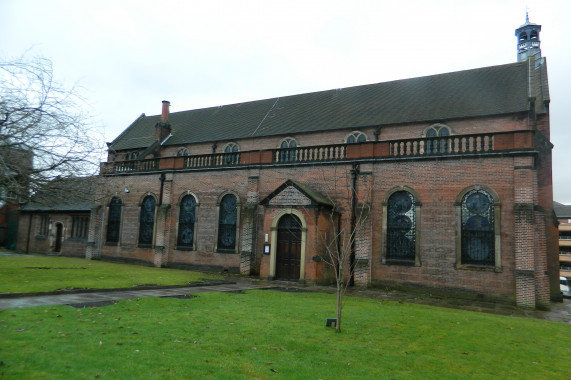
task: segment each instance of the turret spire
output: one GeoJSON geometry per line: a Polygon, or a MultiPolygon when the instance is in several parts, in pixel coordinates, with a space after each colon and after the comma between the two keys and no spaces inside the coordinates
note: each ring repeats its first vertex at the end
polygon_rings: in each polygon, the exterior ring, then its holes
{"type": "Polygon", "coordinates": [[[515,30],[515,35],[517,38],[517,62],[528,60],[532,55],[538,62],[541,57],[540,41],[539,34],[541,30],[541,25],[535,24],[530,22],[528,13],[526,10],[526,19],[525,23],[515,30]]]}

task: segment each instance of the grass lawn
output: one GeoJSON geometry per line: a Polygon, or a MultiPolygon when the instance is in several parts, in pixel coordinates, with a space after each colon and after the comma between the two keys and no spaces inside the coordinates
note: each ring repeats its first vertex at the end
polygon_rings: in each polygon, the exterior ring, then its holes
{"type": "Polygon", "coordinates": [[[76,309],[66,306],[0,310],[0,379],[32,379],[204,379],[414,379],[470,378],[567,379],[571,371],[569,348],[571,326],[559,323],[470,312],[420,305],[347,297],[344,312],[344,331],[340,334],[325,326],[325,318],[335,315],[335,295],[312,293],[288,293],[255,289],[244,294],[204,293],[189,299],[135,299],[100,308],[76,309]]]}
{"type": "Polygon", "coordinates": [[[144,284],[171,285],[182,285],[202,279],[221,279],[220,276],[191,271],[148,267],[88,260],[77,258],[51,257],[19,256],[0,257],[0,293],[20,293],[39,292],[78,288],[126,288],[144,284]]]}

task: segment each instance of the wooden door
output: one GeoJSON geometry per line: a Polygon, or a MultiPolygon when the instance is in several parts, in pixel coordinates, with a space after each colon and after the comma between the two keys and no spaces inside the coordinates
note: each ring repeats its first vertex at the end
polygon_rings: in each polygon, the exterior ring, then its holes
{"type": "Polygon", "coordinates": [[[301,223],[295,215],[287,214],[282,217],[278,224],[276,259],[276,279],[287,280],[300,280],[301,256],[301,223]]]}
{"type": "Polygon", "coordinates": [[[56,226],[56,235],[55,246],[54,251],[59,253],[60,252],[61,252],[63,230],[63,226],[61,223],[57,223],[56,226]]]}

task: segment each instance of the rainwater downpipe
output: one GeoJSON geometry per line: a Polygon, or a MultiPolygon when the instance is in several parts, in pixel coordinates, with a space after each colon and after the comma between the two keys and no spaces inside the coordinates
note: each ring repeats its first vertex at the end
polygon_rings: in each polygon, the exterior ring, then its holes
{"type": "Polygon", "coordinates": [[[102,260],[102,252],[104,233],[105,214],[105,210],[103,209],[101,214],[100,231],[100,238],[98,244],[98,260],[102,260]]]}
{"type": "Polygon", "coordinates": [[[358,174],[359,174],[359,165],[356,163],[354,163],[350,172],[351,174],[351,222],[350,235],[351,241],[350,264],[350,274],[351,272],[349,283],[350,287],[354,285],[354,277],[355,255],[356,224],[356,206],[357,202],[356,198],[357,194],[356,190],[358,174]]]}
{"type": "Polygon", "coordinates": [[[30,214],[28,228],[27,238],[26,247],[26,254],[30,253],[29,252],[29,249],[31,236],[31,232],[33,216],[35,214],[31,213],[30,214]]]}
{"type": "Polygon", "coordinates": [[[166,179],[166,177],[164,173],[161,173],[159,179],[161,183],[160,187],[159,200],[159,206],[161,206],[162,205],[163,197],[164,183],[166,179]]]}

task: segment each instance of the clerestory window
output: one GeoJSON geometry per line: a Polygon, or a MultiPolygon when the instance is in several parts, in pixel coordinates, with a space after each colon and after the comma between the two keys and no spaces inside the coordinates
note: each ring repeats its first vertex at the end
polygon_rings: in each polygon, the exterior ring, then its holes
{"type": "Polygon", "coordinates": [[[297,160],[297,150],[295,149],[298,145],[295,139],[289,137],[281,141],[279,146],[280,150],[278,157],[278,162],[289,162],[297,160]]]}
{"type": "Polygon", "coordinates": [[[235,164],[239,163],[239,146],[235,143],[232,142],[227,144],[224,149],[224,163],[227,164],[235,164]]]}
{"type": "Polygon", "coordinates": [[[367,141],[367,139],[366,135],[360,132],[356,131],[350,134],[345,138],[345,142],[349,144],[356,143],[362,143],[367,141]]]}
{"type": "Polygon", "coordinates": [[[177,152],[177,156],[180,157],[188,156],[189,155],[189,151],[188,149],[183,147],[184,148],[180,148],[177,152]]]}
{"type": "Polygon", "coordinates": [[[447,138],[441,138],[443,137],[447,137],[451,135],[449,127],[441,124],[435,124],[426,129],[424,134],[426,138],[431,138],[426,140],[425,141],[425,154],[449,153],[451,150],[449,142],[447,138]]]}

